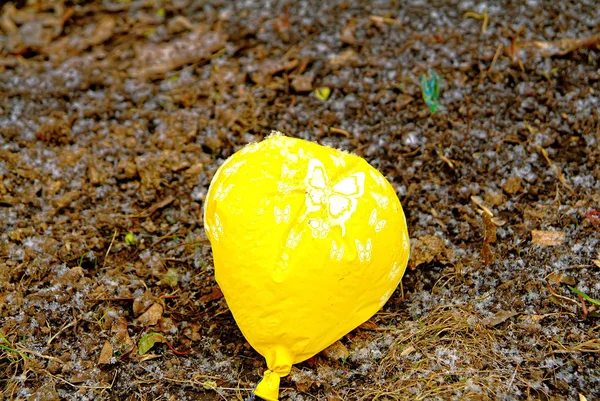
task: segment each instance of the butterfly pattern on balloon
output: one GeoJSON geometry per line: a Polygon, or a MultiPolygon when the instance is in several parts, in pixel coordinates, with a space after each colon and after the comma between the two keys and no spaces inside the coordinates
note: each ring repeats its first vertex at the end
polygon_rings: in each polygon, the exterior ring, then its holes
{"type": "Polygon", "coordinates": [[[329,233],[330,228],[331,228],[330,224],[326,221],[320,218],[312,218],[308,220],[308,225],[311,229],[313,238],[318,238],[322,239],[327,237],[329,233]]]}
{"type": "Polygon", "coordinates": [[[289,233],[286,242],[286,247],[292,249],[296,248],[298,245],[301,239],[303,232],[304,231],[294,232],[296,231],[292,228],[289,233]]]}
{"type": "MultiPolygon", "coordinates": [[[[368,175],[364,172],[357,172],[337,180],[330,178],[322,161],[312,156],[311,152],[306,152],[300,148],[296,154],[290,148],[279,150],[296,161],[304,160],[308,163],[306,175],[302,186],[297,176],[300,170],[291,169],[288,165],[282,165],[277,187],[278,191],[285,195],[300,187],[305,193],[305,213],[296,221],[308,225],[314,239],[326,239],[334,226],[339,226],[344,238],[346,230],[346,223],[356,211],[359,200],[365,193],[365,182],[367,178],[373,179],[378,186],[385,186],[386,182],[384,178],[370,169],[368,175]]],[[[387,209],[390,203],[390,197],[371,190],[368,194],[375,200],[376,206],[370,213],[368,223],[375,233],[379,233],[386,225],[386,220],[379,217],[379,211],[387,209]]],[[[373,240],[368,236],[364,241],[354,239],[358,260],[362,263],[370,263],[373,250],[373,240]]],[[[290,223],[291,204],[272,207],[275,224],[290,223]]],[[[205,220],[206,230],[217,241],[223,237],[223,228],[219,216],[215,213],[213,222],[210,226],[205,220]]],[[[295,249],[301,241],[303,230],[295,231],[292,227],[285,241],[285,248],[295,249]]],[[[343,240],[340,244],[332,240],[330,251],[330,259],[340,262],[346,251],[343,240]]],[[[245,160],[225,164],[221,169],[223,175],[228,177],[236,172],[245,162],[245,160]]],[[[221,184],[215,191],[215,200],[222,201],[232,189],[232,185],[221,184]]],[[[342,155],[330,155],[332,162],[338,167],[346,167],[346,162],[342,155]]],[[[400,273],[395,263],[390,272],[390,279],[400,273]]],[[[403,238],[402,245],[405,250],[410,248],[407,238],[403,238]]],[[[245,153],[254,151],[253,147],[247,145],[245,153]]]]}
{"type": "Polygon", "coordinates": [[[219,201],[223,201],[233,187],[233,184],[228,184],[230,185],[226,186],[222,183],[217,189],[215,193],[215,200],[219,201]]]}
{"type": "Polygon", "coordinates": [[[207,233],[211,234],[216,241],[218,241],[221,236],[223,235],[224,231],[219,215],[216,212],[214,215],[214,225],[209,225],[207,221],[205,221],[204,226],[207,233]]]}
{"type": "Polygon", "coordinates": [[[343,258],[344,252],[344,248],[343,244],[338,245],[335,240],[332,240],[332,244],[330,252],[330,258],[339,262],[343,258]]]}
{"type": "Polygon", "coordinates": [[[364,193],[365,174],[362,172],[357,172],[336,182],[331,182],[328,176],[324,164],[319,160],[315,158],[309,160],[308,171],[305,179],[306,191],[305,203],[306,207],[305,216],[315,212],[325,211],[327,215],[327,221],[332,226],[340,226],[342,231],[342,236],[345,236],[345,223],[352,215],[356,210],[358,204],[358,200],[364,193]]]}
{"type": "Polygon", "coordinates": [[[377,214],[377,208],[374,208],[371,213],[368,222],[370,226],[372,226],[377,233],[381,231],[385,225],[387,220],[383,219],[379,220],[377,214]]]}
{"type": "Polygon", "coordinates": [[[387,301],[388,301],[392,294],[394,290],[395,289],[390,289],[384,293],[380,298],[380,307],[383,307],[387,301]]]}
{"type": "Polygon", "coordinates": [[[277,224],[284,223],[288,223],[290,218],[290,204],[289,204],[282,209],[277,206],[274,206],[274,211],[275,221],[277,224]]]}
{"type": "Polygon", "coordinates": [[[389,273],[388,278],[388,279],[393,281],[394,280],[397,278],[400,273],[401,269],[400,266],[397,261],[395,261],[389,273]]]}
{"type": "Polygon", "coordinates": [[[359,261],[362,263],[365,262],[370,262],[372,254],[372,243],[371,238],[368,238],[366,242],[362,243],[361,242],[360,240],[356,239],[355,240],[359,261]]]}

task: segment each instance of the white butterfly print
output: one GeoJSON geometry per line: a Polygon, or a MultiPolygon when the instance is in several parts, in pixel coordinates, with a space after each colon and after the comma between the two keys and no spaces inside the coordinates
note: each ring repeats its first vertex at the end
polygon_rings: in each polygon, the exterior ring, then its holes
{"type": "Polygon", "coordinates": [[[325,221],[320,218],[312,218],[308,220],[308,224],[312,231],[312,236],[315,238],[324,238],[328,235],[330,228],[329,223],[325,221]]]}
{"type": "Polygon", "coordinates": [[[386,181],[386,179],[378,172],[371,170],[369,170],[370,175],[376,183],[380,186],[385,187],[386,181]]]}
{"type": "Polygon", "coordinates": [[[383,294],[380,299],[380,307],[384,307],[382,306],[388,301],[394,290],[392,289],[391,289],[387,291],[383,294]]]}
{"type": "Polygon", "coordinates": [[[221,201],[226,197],[233,187],[233,184],[229,184],[229,185],[225,187],[222,183],[217,189],[217,190],[215,194],[215,199],[219,201],[221,201]]]}
{"type": "Polygon", "coordinates": [[[405,252],[409,252],[410,250],[410,241],[407,235],[405,234],[403,234],[403,238],[402,240],[403,244],[403,249],[405,252]]]}
{"type": "Polygon", "coordinates": [[[284,179],[293,179],[296,174],[299,171],[295,170],[291,170],[288,166],[284,164],[282,167],[281,172],[281,178],[284,179]]]}
{"type": "Polygon", "coordinates": [[[393,280],[395,280],[398,276],[400,272],[400,266],[397,261],[395,261],[389,273],[388,278],[388,279],[393,280]]]}
{"type": "Polygon", "coordinates": [[[356,246],[358,254],[359,260],[361,263],[364,262],[370,262],[372,254],[372,243],[370,238],[363,244],[357,239],[355,239],[356,246]]]}
{"type": "Polygon", "coordinates": [[[387,196],[376,194],[378,193],[371,192],[371,195],[375,200],[377,204],[380,208],[385,209],[388,207],[389,202],[389,198],[387,196]]]}
{"type": "Polygon", "coordinates": [[[275,220],[277,224],[284,222],[286,223],[289,222],[290,214],[290,206],[289,204],[283,209],[279,208],[278,206],[274,206],[274,210],[275,220]]]}
{"type": "Polygon", "coordinates": [[[219,217],[215,212],[215,218],[214,227],[210,228],[209,230],[212,234],[215,240],[218,241],[223,234],[224,232],[223,226],[219,217]]]}
{"type": "Polygon", "coordinates": [[[297,154],[291,153],[291,152],[288,147],[285,147],[280,149],[279,153],[282,157],[284,159],[292,163],[297,163],[299,159],[297,154]]]}
{"type": "Polygon", "coordinates": [[[227,166],[223,172],[224,177],[228,177],[237,172],[241,166],[245,164],[247,160],[243,160],[233,163],[229,166],[227,166]]]}
{"type": "Polygon", "coordinates": [[[344,253],[344,248],[343,244],[339,246],[337,244],[333,239],[330,254],[330,258],[335,260],[339,262],[342,258],[344,253]]]}
{"type": "Polygon", "coordinates": [[[250,143],[245,146],[240,150],[237,152],[240,156],[248,153],[252,153],[256,152],[259,148],[258,143],[256,142],[252,143],[250,143]]]}
{"type": "Polygon", "coordinates": [[[302,236],[303,231],[299,231],[297,234],[293,229],[291,229],[286,242],[286,247],[293,249],[297,247],[302,236]]]}
{"type": "Polygon", "coordinates": [[[369,225],[374,227],[376,232],[379,232],[385,226],[386,222],[385,220],[378,220],[377,214],[377,210],[378,209],[374,208],[370,215],[369,221],[369,225]]]}
{"type": "Polygon", "coordinates": [[[356,210],[359,198],[363,195],[365,175],[363,172],[357,172],[332,184],[330,183],[324,167],[323,163],[317,159],[313,158],[309,162],[307,175],[305,181],[307,188],[306,204],[307,208],[306,214],[324,209],[325,208],[328,214],[328,218],[332,225],[339,225],[342,229],[342,235],[345,235],[345,223],[356,210]]]}
{"type": "Polygon", "coordinates": [[[346,163],[343,157],[344,156],[339,156],[332,154],[330,154],[330,157],[335,165],[339,167],[345,167],[346,165],[346,163]]]}
{"type": "Polygon", "coordinates": [[[278,182],[278,191],[284,194],[289,194],[294,188],[293,186],[284,182],[278,182]]]}

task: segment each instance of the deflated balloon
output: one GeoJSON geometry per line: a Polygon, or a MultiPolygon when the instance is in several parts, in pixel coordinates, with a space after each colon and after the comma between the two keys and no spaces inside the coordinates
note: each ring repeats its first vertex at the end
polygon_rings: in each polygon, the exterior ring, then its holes
{"type": "Polygon", "coordinates": [[[310,358],[367,320],[383,306],[396,288],[406,268],[410,247],[405,218],[400,202],[389,182],[374,168],[358,156],[303,140],[288,137],[276,133],[261,142],[250,144],[227,159],[214,175],[204,205],[204,224],[213,252],[216,279],[231,311],[244,336],[255,350],[265,357],[268,369],[256,390],[256,395],[266,400],[277,400],[280,378],[289,374],[292,365],[310,358]]]}

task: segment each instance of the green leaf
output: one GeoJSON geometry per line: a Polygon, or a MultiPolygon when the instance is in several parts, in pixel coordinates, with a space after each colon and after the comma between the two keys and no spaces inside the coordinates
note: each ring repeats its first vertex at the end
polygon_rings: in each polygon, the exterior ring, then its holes
{"type": "Polygon", "coordinates": [[[589,302],[595,305],[600,306],[600,301],[595,299],[580,291],[573,287],[569,286],[568,287],[569,289],[576,294],[579,295],[589,302]]]}
{"type": "Polygon", "coordinates": [[[329,97],[331,93],[331,89],[328,87],[322,87],[315,89],[315,91],[314,92],[317,98],[322,101],[326,101],[329,97]]]}
{"type": "Polygon", "coordinates": [[[125,243],[130,246],[136,245],[135,244],[136,240],[135,236],[132,232],[128,232],[125,236],[125,243]]]}
{"type": "Polygon", "coordinates": [[[154,346],[156,342],[164,342],[164,337],[161,333],[151,332],[146,334],[142,335],[138,343],[138,355],[144,355],[154,346]]]}

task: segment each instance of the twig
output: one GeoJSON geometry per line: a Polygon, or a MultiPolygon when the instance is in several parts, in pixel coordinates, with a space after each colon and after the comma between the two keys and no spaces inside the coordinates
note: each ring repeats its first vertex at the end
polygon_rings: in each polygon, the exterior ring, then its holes
{"type": "Polygon", "coordinates": [[[347,131],[339,128],[331,127],[329,128],[329,132],[334,133],[340,134],[346,137],[347,138],[351,138],[352,135],[347,131]]]}
{"type": "Polygon", "coordinates": [[[574,195],[575,193],[571,186],[567,183],[560,169],[557,167],[555,165],[550,159],[548,154],[546,150],[539,145],[537,145],[537,147],[538,151],[542,154],[545,159],[557,176],[562,185],[564,186],[574,195]]]}
{"type": "Polygon", "coordinates": [[[551,294],[556,297],[570,302],[576,305],[579,305],[578,302],[570,298],[557,294],[548,283],[547,287],[551,294]]]}
{"type": "Polygon", "coordinates": [[[104,269],[108,255],[109,255],[111,249],[118,232],[118,229],[115,229],[111,242],[108,248],[103,261],[103,265],[102,268],[104,269]]]}
{"type": "Polygon", "coordinates": [[[497,60],[503,48],[503,44],[501,42],[498,46],[496,51],[493,57],[492,61],[488,70],[488,73],[492,71],[497,60]]]}
{"type": "Polygon", "coordinates": [[[68,328],[77,324],[77,320],[75,318],[74,320],[70,322],[65,325],[47,341],[47,346],[49,346],[54,339],[60,334],[68,328]]]}

